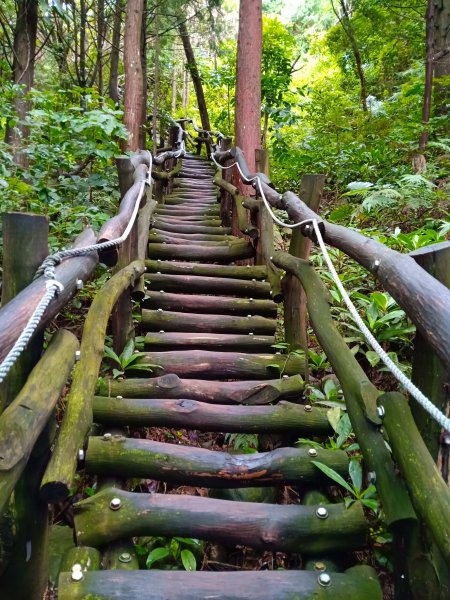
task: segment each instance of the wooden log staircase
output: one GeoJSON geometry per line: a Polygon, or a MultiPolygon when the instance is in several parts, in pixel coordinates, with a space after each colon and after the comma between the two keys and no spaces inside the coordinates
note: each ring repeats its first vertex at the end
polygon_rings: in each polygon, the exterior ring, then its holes
{"type": "Polygon", "coordinates": [[[173,190],[157,208],[150,231],[141,324],[145,337],[145,353],[135,362],[154,365],[150,374],[100,381],[93,404],[94,422],[103,428],[89,438],[85,459],[86,472],[98,476],[97,493],[74,506],[74,527],[77,546],[98,548],[109,558],[101,570],[82,571],[67,563],[58,583],[60,600],[121,598],[194,600],[207,599],[309,600],[316,599],[376,600],[383,597],[375,571],[363,563],[369,524],[358,502],[349,508],[317,492],[330,482],[314,462],[319,461],[346,477],[349,459],[344,451],[319,449],[314,444],[295,447],[291,443],[299,437],[312,439],[331,432],[325,410],[309,404],[303,395],[304,358],[298,354],[280,354],[274,349],[277,307],[272,300],[266,267],[236,264],[254,256],[254,247],[248,240],[232,236],[229,228],[222,226],[210,162],[187,154],[173,190]],[[258,550],[299,555],[297,570],[183,572],[155,569],[139,571],[132,540],[144,536],[191,537],[228,547],[245,546],[258,550]],[[179,444],[176,435],[172,444],[130,435],[130,428],[162,427],[211,432],[276,434],[278,442],[273,449],[251,454],[238,454],[179,444]],[[224,499],[217,490],[268,486],[281,490],[284,485],[295,486],[301,500],[290,503],[264,503],[224,499]],[[167,483],[167,493],[126,492],[125,480],[137,478],[167,483]],[[169,493],[180,485],[202,487],[217,491],[204,496],[169,493]]]}

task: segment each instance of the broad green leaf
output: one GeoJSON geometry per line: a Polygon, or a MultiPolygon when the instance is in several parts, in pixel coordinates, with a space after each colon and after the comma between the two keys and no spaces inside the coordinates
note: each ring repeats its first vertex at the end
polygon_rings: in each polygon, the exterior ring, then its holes
{"type": "Polygon", "coordinates": [[[352,432],[352,426],[348,414],[344,413],[341,417],[337,425],[336,429],[336,433],[338,433],[337,446],[341,447],[342,445],[348,438],[352,432]]]}
{"type": "Polygon", "coordinates": [[[320,462],[316,461],[311,461],[315,466],[331,479],[348,491],[352,496],[355,496],[354,490],[351,487],[336,471],[324,464],[320,462]]]}
{"type": "Polygon", "coordinates": [[[156,548],[152,550],[149,554],[147,558],[146,563],[147,568],[151,568],[152,565],[156,562],[162,560],[166,558],[170,555],[170,550],[166,547],[159,547],[161,548],[156,548]]]}
{"type": "Polygon", "coordinates": [[[134,340],[130,339],[126,344],[122,352],[121,356],[122,360],[126,362],[127,361],[133,356],[134,346],[134,340]]]}
{"type": "Polygon", "coordinates": [[[378,509],[378,504],[377,500],[369,499],[362,499],[361,502],[363,505],[376,513],[378,509]]]}
{"type": "Polygon", "coordinates": [[[376,366],[380,361],[380,358],[376,352],[372,351],[366,351],[365,355],[369,363],[372,367],[376,366]]]}
{"type": "Polygon", "coordinates": [[[189,549],[185,549],[181,551],[181,557],[182,563],[186,571],[195,571],[197,567],[196,560],[194,555],[189,549]]]}
{"type": "Polygon", "coordinates": [[[329,409],[327,412],[327,417],[329,422],[331,426],[336,433],[338,425],[341,417],[341,411],[340,407],[336,407],[329,409]]]}
{"type": "Polygon", "coordinates": [[[337,392],[337,388],[335,382],[331,379],[327,379],[324,384],[323,388],[326,396],[327,398],[331,399],[332,396],[336,396],[337,392]]]}
{"type": "Polygon", "coordinates": [[[119,357],[110,347],[106,346],[104,346],[104,356],[109,358],[113,360],[119,365],[121,365],[121,362],[119,357]]]}
{"type": "Polygon", "coordinates": [[[352,459],[349,463],[349,472],[350,478],[357,493],[359,494],[362,486],[362,476],[363,476],[361,463],[356,459],[352,459]]]}

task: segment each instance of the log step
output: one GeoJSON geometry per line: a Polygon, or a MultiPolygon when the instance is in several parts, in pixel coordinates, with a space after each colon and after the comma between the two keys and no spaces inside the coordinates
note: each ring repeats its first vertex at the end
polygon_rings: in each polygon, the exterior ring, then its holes
{"type": "MultiPolygon", "coordinates": [[[[192,234],[196,239],[183,238],[177,237],[177,234],[162,231],[160,232],[152,230],[149,236],[149,242],[154,243],[158,243],[180,245],[187,245],[211,247],[228,247],[234,243],[234,239],[226,239],[231,236],[223,236],[221,235],[215,236],[200,234],[192,234]],[[210,238],[214,239],[200,239],[204,237],[210,238]]],[[[189,234],[185,234],[185,236],[189,236],[189,234]]]]}
{"type": "MultiPolygon", "coordinates": [[[[251,405],[263,405],[287,399],[297,401],[301,399],[304,388],[304,382],[300,375],[277,377],[276,379],[260,381],[215,381],[199,379],[181,379],[175,374],[167,374],[159,377],[141,378],[128,378],[123,380],[105,379],[100,379],[97,388],[97,393],[108,398],[116,398],[187,399],[213,404],[236,405],[240,404],[251,405]]],[[[301,410],[319,419],[321,410],[317,406],[304,405],[301,410]]]]}
{"type": "Polygon", "coordinates": [[[249,279],[264,280],[267,276],[267,268],[264,266],[255,266],[215,265],[198,263],[176,262],[166,262],[154,260],[146,260],[145,263],[147,272],[158,272],[176,275],[196,275],[208,277],[227,277],[239,279],[249,279]]]}
{"type": "Polygon", "coordinates": [[[290,402],[282,401],[273,406],[245,406],[215,405],[188,399],[150,398],[135,398],[95,396],[93,404],[94,422],[108,426],[167,427],[220,432],[224,431],[232,433],[294,433],[300,436],[329,435],[333,432],[328,419],[326,408],[316,408],[310,411],[305,411],[304,406],[290,402]]]}
{"type": "Polygon", "coordinates": [[[178,312],[192,312],[235,315],[261,315],[267,317],[276,317],[277,311],[277,306],[272,300],[258,299],[251,300],[247,299],[222,296],[212,296],[188,294],[168,293],[161,294],[160,291],[148,291],[147,288],[145,298],[141,303],[142,308],[162,311],[166,310],[178,312]]]}
{"type": "Polygon", "coordinates": [[[229,315],[207,314],[187,313],[167,311],[157,311],[142,309],[142,326],[147,331],[182,332],[244,334],[250,337],[253,335],[267,335],[271,336],[275,333],[276,327],[276,320],[258,316],[246,317],[229,315]]]}
{"type": "Polygon", "coordinates": [[[309,453],[310,448],[279,448],[270,452],[249,454],[233,454],[200,448],[154,441],[146,439],[127,438],[121,435],[114,435],[106,437],[90,437],[85,460],[85,465],[87,473],[110,477],[150,479],[181,485],[191,485],[211,488],[227,488],[284,485],[297,485],[322,486],[328,483],[326,475],[314,465],[314,461],[318,460],[344,477],[348,474],[348,457],[345,451],[317,449],[313,458],[309,453]]]}
{"type": "Polygon", "coordinates": [[[201,246],[187,245],[174,245],[153,243],[149,243],[148,248],[149,257],[154,259],[175,260],[180,259],[216,263],[214,262],[227,263],[255,257],[255,251],[252,245],[245,240],[239,240],[226,247],[220,246],[212,248],[208,248],[201,246]]]}
{"type": "Polygon", "coordinates": [[[180,377],[191,378],[200,377],[206,379],[268,379],[278,375],[290,375],[303,374],[305,370],[305,357],[296,354],[286,355],[254,354],[206,351],[202,350],[186,350],[182,351],[152,352],[144,352],[140,358],[136,360],[136,364],[152,364],[152,374],[156,376],[168,373],[174,373],[180,377]]]}
{"type": "Polygon", "coordinates": [[[173,237],[177,239],[183,239],[189,241],[220,241],[235,242],[237,237],[230,235],[220,235],[202,234],[198,234],[174,233],[161,230],[153,227],[149,233],[149,242],[156,242],[156,236],[161,235],[169,237],[173,237]]]}
{"type": "Polygon", "coordinates": [[[158,220],[163,221],[169,223],[175,223],[195,225],[208,226],[221,226],[222,223],[220,218],[216,218],[216,216],[204,215],[173,215],[161,213],[158,211],[155,215],[158,220]]]}
{"type": "Polygon", "coordinates": [[[152,570],[129,571],[125,570],[107,571],[88,571],[84,573],[82,581],[74,582],[71,573],[62,573],[59,579],[58,589],[60,600],[84,600],[88,598],[95,598],[99,600],[129,600],[135,598],[146,600],[164,600],[174,598],[178,600],[209,600],[213,599],[228,600],[309,600],[332,598],[336,600],[382,600],[383,595],[375,570],[367,566],[357,566],[349,569],[344,573],[330,573],[330,595],[326,592],[318,580],[319,574],[313,571],[275,571],[193,572],[152,570]]]}
{"type": "Polygon", "coordinates": [[[211,207],[205,210],[201,208],[186,208],[181,205],[177,206],[163,205],[158,207],[157,215],[170,217],[175,216],[181,217],[185,216],[189,217],[190,216],[200,218],[215,218],[220,216],[220,209],[217,207],[211,207]]]}
{"type": "Polygon", "coordinates": [[[175,275],[163,273],[145,273],[145,279],[146,285],[152,290],[163,290],[166,292],[178,292],[203,293],[211,295],[215,293],[228,296],[243,296],[249,298],[270,298],[270,284],[266,282],[248,280],[231,278],[213,277],[208,277],[196,275],[175,275]]]}
{"type": "Polygon", "coordinates": [[[270,352],[275,341],[275,336],[226,334],[214,333],[181,333],[178,331],[174,332],[158,333],[160,332],[146,333],[144,341],[145,347],[150,350],[162,350],[177,349],[182,350],[195,349],[199,349],[225,351],[243,351],[251,353],[264,352],[270,352]]]}
{"type": "Polygon", "coordinates": [[[227,544],[240,544],[263,550],[290,552],[305,552],[317,554],[361,549],[365,544],[368,528],[361,505],[356,502],[347,509],[344,504],[331,504],[326,507],[328,514],[326,520],[316,515],[317,506],[261,504],[257,503],[222,500],[181,495],[133,493],[113,488],[108,488],[74,505],[74,529],[78,545],[99,546],[130,537],[149,536],[188,537],[227,544]],[[114,497],[120,501],[120,510],[111,510],[110,505],[114,497]]]}
{"type": "Polygon", "coordinates": [[[205,226],[190,224],[182,224],[180,223],[172,224],[155,219],[153,223],[154,227],[161,230],[168,231],[173,233],[200,234],[223,235],[229,235],[231,232],[231,228],[218,226],[205,226]]]}

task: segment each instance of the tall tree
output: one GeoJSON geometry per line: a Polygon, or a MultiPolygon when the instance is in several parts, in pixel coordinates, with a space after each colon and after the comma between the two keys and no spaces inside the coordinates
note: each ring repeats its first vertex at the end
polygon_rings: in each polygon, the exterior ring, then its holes
{"type": "Polygon", "coordinates": [[[185,22],[184,21],[179,24],[179,32],[183,45],[186,57],[188,72],[189,70],[194,86],[203,130],[210,131],[211,129],[205,98],[203,87],[196,61],[185,22]]]}
{"type": "Polygon", "coordinates": [[[124,123],[129,133],[127,141],[125,145],[125,149],[131,151],[135,151],[139,149],[140,137],[140,133],[144,123],[142,99],[144,92],[141,53],[141,39],[144,8],[144,0],[128,0],[126,8],[126,16],[124,40],[124,62],[125,80],[124,103],[124,123]]]}
{"type": "Polygon", "coordinates": [[[262,50],[262,0],[240,0],[236,76],[235,131],[235,142],[244,152],[250,170],[254,171],[256,167],[255,156],[255,150],[261,148],[261,72],[262,50]]]}
{"type": "Polygon", "coordinates": [[[119,103],[118,84],[118,75],[120,52],[121,31],[123,11],[123,0],[115,0],[114,13],[110,60],[110,69],[108,90],[108,94],[115,103],[119,103]]]}
{"type": "Polygon", "coordinates": [[[18,0],[16,4],[17,8],[13,47],[13,83],[23,86],[21,92],[17,95],[14,103],[17,118],[17,122],[14,126],[7,129],[5,136],[6,141],[11,144],[15,162],[24,167],[28,166],[28,160],[26,155],[20,151],[22,140],[30,135],[28,129],[23,122],[27,113],[31,107],[31,101],[28,95],[34,82],[34,75],[38,13],[38,0],[18,0]]]}
{"type": "Polygon", "coordinates": [[[450,131],[450,56],[450,0],[434,0],[434,32],[434,92],[435,112],[437,116],[443,117],[441,130],[447,138],[450,131]]]}

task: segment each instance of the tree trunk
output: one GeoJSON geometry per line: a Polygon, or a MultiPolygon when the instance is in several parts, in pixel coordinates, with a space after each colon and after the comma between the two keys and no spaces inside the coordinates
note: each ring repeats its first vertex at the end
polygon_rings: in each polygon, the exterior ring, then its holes
{"type": "Polygon", "coordinates": [[[110,64],[109,91],[108,93],[110,97],[116,104],[119,102],[118,85],[118,72],[120,51],[121,29],[123,5],[123,0],[116,0],[114,11],[113,31],[110,64]]]}
{"type": "Polygon", "coordinates": [[[157,140],[158,130],[157,126],[158,108],[158,95],[159,89],[160,67],[159,59],[160,47],[160,38],[158,30],[159,24],[159,19],[156,13],[154,24],[155,30],[154,53],[154,78],[153,101],[152,130],[152,149],[155,156],[157,152],[157,140]]]}
{"type": "Polygon", "coordinates": [[[14,101],[14,106],[17,117],[17,124],[7,129],[5,136],[6,142],[11,145],[15,162],[23,168],[28,167],[28,157],[20,149],[24,141],[29,135],[29,129],[22,122],[31,108],[31,101],[27,96],[33,86],[38,14],[38,0],[19,0],[17,4],[17,15],[14,36],[13,52],[14,56],[13,63],[13,83],[23,86],[23,90],[17,95],[14,101]]]}
{"type": "Polygon", "coordinates": [[[240,4],[237,58],[235,123],[235,143],[244,153],[250,171],[254,172],[256,167],[255,158],[255,150],[261,147],[260,137],[261,133],[261,71],[262,49],[262,5],[261,0],[241,0],[240,4]]]}
{"type": "Polygon", "coordinates": [[[125,150],[130,151],[135,151],[139,149],[140,133],[143,122],[142,108],[143,86],[141,51],[141,38],[143,14],[144,0],[128,0],[126,10],[126,16],[124,40],[124,59],[125,81],[124,106],[124,122],[129,134],[128,139],[125,144],[125,150]]]}
{"type": "MultiPolygon", "coordinates": [[[[435,115],[442,117],[449,114],[449,86],[448,79],[450,76],[450,0],[434,0],[434,89],[435,115]]],[[[440,119],[439,134],[443,137],[448,137],[450,134],[450,128],[449,119],[440,119]]]]}
{"type": "Polygon", "coordinates": [[[194,54],[187,29],[186,24],[183,22],[179,24],[179,33],[182,40],[187,62],[187,67],[191,75],[195,90],[201,119],[202,127],[205,131],[210,131],[211,128],[206,103],[202,84],[194,54]]]}
{"type": "Polygon", "coordinates": [[[432,94],[434,64],[433,60],[434,52],[434,16],[435,4],[434,0],[428,0],[426,16],[426,51],[425,74],[425,79],[424,100],[422,112],[422,116],[423,130],[420,137],[419,144],[419,149],[422,150],[426,148],[429,137],[429,132],[428,127],[430,118],[432,94]]]}
{"type": "MultiPolygon", "coordinates": [[[[99,95],[102,96],[103,94],[103,48],[106,31],[105,8],[104,0],[97,0],[97,48],[96,67],[94,73],[97,77],[99,95]]],[[[93,76],[93,84],[95,83],[95,79],[93,76]]]]}
{"type": "Polygon", "coordinates": [[[142,77],[142,87],[143,85],[141,103],[142,108],[141,119],[141,125],[139,133],[139,145],[140,149],[146,149],[146,134],[147,112],[147,95],[148,91],[147,78],[147,6],[147,0],[143,0],[143,13],[141,29],[141,38],[140,53],[142,77]]]}

